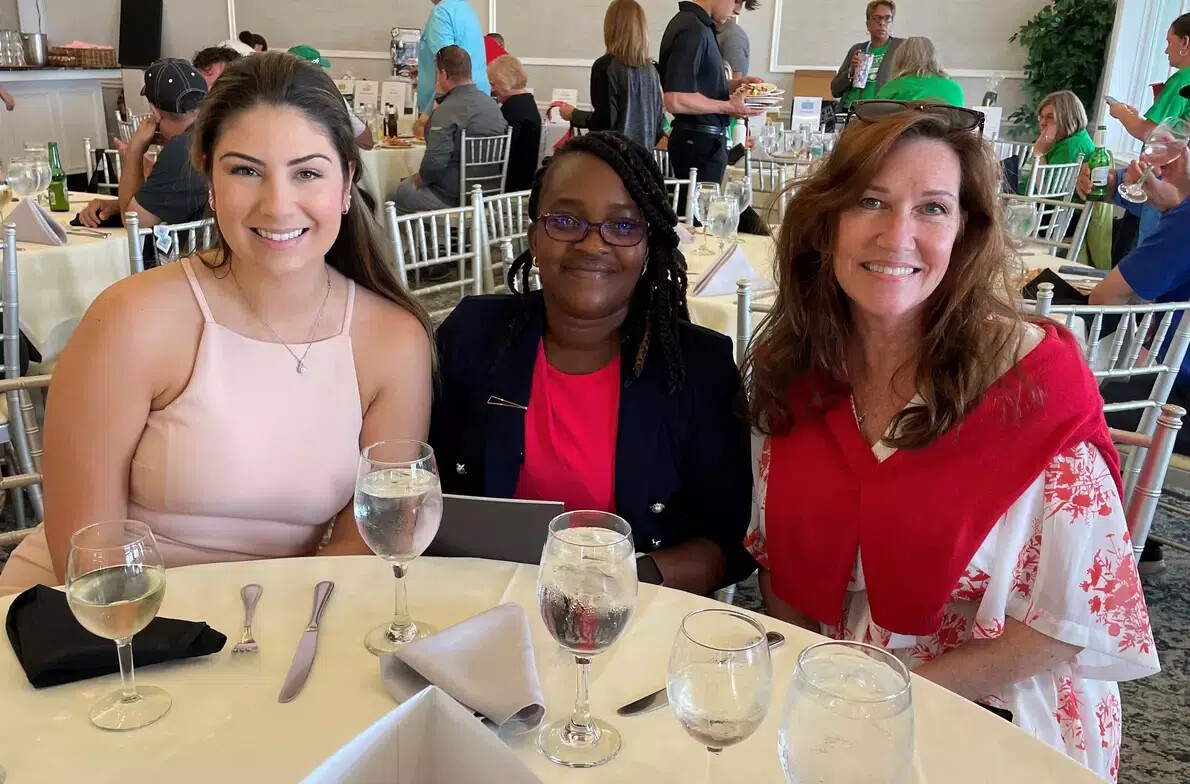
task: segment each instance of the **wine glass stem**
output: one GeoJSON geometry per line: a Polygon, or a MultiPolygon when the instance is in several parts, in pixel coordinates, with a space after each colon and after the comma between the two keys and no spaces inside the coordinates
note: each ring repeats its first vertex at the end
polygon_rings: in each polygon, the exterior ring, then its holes
{"type": "Polygon", "coordinates": [[[1143,192],[1143,187],[1153,170],[1153,166],[1149,166],[1145,170],[1137,182],[1131,186],[1131,191],[1134,193],[1138,193],[1143,192]]]}
{"type": "Polygon", "coordinates": [[[408,611],[407,592],[404,578],[407,572],[407,566],[400,564],[393,564],[392,568],[395,578],[395,606],[390,628],[391,632],[398,633],[406,628],[413,622],[408,611]]]}
{"type": "Polygon", "coordinates": [[[127,702],[132,702],[140,698],[136,689],[135,681],[131,637],[116,641],[122,688],[122,701],[127,702]]]}
{"type": "Polygon", "coordinates": [[[590,711],[588,690],[590,669],[590,658],[576,656],[575,661],[578,667],[577,678],[576,703],[571,719],[572,728],[584,733],[594,733],[597,729],[592,725],[590,711]]]}
{"type": "Polygon", "coordinates": [[[721,748],[715,748],[707,746],[707,751],[709,752],[707,756],[706,777],[707,784],[714,784],[718,779],[716,775],[717,767],[717,761],[722,750],[721,748]]]}

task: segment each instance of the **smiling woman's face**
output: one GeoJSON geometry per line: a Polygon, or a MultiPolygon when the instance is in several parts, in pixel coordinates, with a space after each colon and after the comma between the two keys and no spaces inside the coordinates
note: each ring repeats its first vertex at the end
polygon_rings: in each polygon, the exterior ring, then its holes
{"type": "Polygon", "coordinates": [[[325,132],[297,109],[263,105],[243,112],[227,122],[214,149],[211,177],[212,191],[220,232],[236,257],[251,259],[281,272],[324,257],[337,238],[351,183],[343,177],[341,159],[325,132]]]}
{"type": "MultiPolygon", "coordinates": [[[[563,242],[550,237],[539,217],[530,230],[530,247],[538,266],[547,303],[575,319],[605,319],[622,310],[626,314],[633,291],[643,273],[647,251],[646,240],[630,246],[613,245],[605,241],[597,227],[592,226],[584,238],[576,242],[563,242]]],[[[633,221],[643,221],[643,216],[614,170],[597,157],[584,153],[570,153],[551,163],[539,200],[540,215],[567,216],[593,224],[624,219],[626,228],[633,221]]]]}

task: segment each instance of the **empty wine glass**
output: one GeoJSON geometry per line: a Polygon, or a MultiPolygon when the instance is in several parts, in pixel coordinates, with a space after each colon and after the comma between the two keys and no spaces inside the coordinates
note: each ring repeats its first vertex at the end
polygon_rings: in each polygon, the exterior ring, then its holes
{"type": "Polygon", "coordinates": [[[389,440],[370,445],[362,451],[359,462],[354,500],[355,521],[363,539],[373,553],[390,563],[395,577],[395,608],[391,621],[371,629],[364,639],[368,651],[378,655],[395,651],[409,641],[435,633],[436,629],[422,622],[415,622],[409,614],[405,578],[410,563],[426,550],[437,534],[442,516],[442,493],[433,449],[425,443],[406,440],[389,440]]]}
{"type": "Polygon", "coordinates": [[[1144,191],[1144,185],[1153,172],[1154,167],[1164,166],[1176,160],[1186,152],[1188,138],[1190,138],[1190,127],[1185,120],[1173,116],[1162,121],[1147,137],[1144,148],[1143,159],[1148,165],[1138,182],[1131,185],[1121,185],[1117,190],[1122,198],[1133,203],[1144,203],[1149,199],[1144,191]]]}
{"type": "Polygon", "coordinates": [[[711,201],[707,224],[712,235],[718,239],[718,252],[722,254],[725,242],[733,236],[737,230],[740,216],[739,203],[736,198],[716,198],[711,201]]]}
{"type": "Polygon", "coordinates": [[[71,537],[65,581],[68,604],[76,619],[89,632],[116,643],[121,678],[121,689],[104,697],[92,707],[89,716],[95,726],[110,730],[130,730],[148,725],[162,717],[170,708],[172,700],[168,693],[156,686],[136,687],[133,665],[132,637],[149,624],[157,614],[165,594],[165,567],[150,528],[144,523],[128,520],[98,523],[82,528],[71,537]]]}
{"type": "Polygon", "coordinates": [[[591,716],[588,689],[591,658],[611,647],[626,630],[635,609],[638,586],[634,548],[629,523],[613,514],[596,511],[574,511],[559,516],[551,522],[539,569],[537,594],[542,620],[554,640],[575,658],[578,669],[576,704],[572,715],[542,728],[537,741],[539,749],[555,763],[578,768],[598,766],[614,758],[621,747],[621,735],[612,725],[591,716]]]}
{"type": "Polygon", "coordinates": [[[667,694],[673,713],[686,732],[708,750],[708,782],[713,779],[712,762],[725,747],[737,744],[751,736],[763,721],[770,707],[772,688],[772,664],[765,631],[756,621],[738,611],[715,608],[692,612],[684,618],[672,648],[668,669],[667,694]]]}
{"type": "Polygon", "coordinates": [[[707,224],[710,204],[713,199],[718,198],[720,193],[718,184],[712,183],[698,183],[696,193],[696,217],[702,224],[702,244],[691,253],[695,255],[711,255],[712,251],[707,248],[707,224]]]}
{"type": "Polygon", "coordinates": [[[831,641],[810,646],[800,654],[785,702],[779,734],[778,752],[785,777],[790,784],[805,784],[809,782],[846,782],[850,784],[906,784],[911,773],[914,750],[914,728],[909,670],[894,656],[881,648],[860,643],[831,641]]]}

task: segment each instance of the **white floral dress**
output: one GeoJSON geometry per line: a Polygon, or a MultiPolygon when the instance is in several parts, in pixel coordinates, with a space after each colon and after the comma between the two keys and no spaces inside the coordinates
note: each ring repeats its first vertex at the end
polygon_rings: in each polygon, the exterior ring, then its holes
{"type": "MultiPolygon", "coordinates": [[[[911,669],[971,640],[998,638],[1008,617],[1054,638],[1084,649],[1072,662],[1011,686],[982,701],[1012,712],[1015,724],[1114,782],[1118,773],[1122,726],[1118,682],[1147,676],[1160,671],[1149,620],[1119,495],[1106,464],[1096,448],[1084,442],[1058,455],[994,526],[954,589],[937,632],[927,637],[893,634],[871,619],[859,552],[847,591],[841,623],[821,630],[830,637],[876,644],[894,653],[911,669]]],[[[763,568],[769,568],[765,529],[765,507],[770,467],[768,439],[754,437],[754,499],[752,521],[744,544],[763,568]]],[[[872,449],[881,462],[896,451],[879,442],[872,449]]]]}

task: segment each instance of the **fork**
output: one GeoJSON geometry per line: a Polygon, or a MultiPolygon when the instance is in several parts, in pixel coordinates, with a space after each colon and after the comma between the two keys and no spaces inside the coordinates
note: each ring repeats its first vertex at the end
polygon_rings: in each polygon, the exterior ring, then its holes
{"type": "Polygon", "coordinates": [[[262,594],[263,590],[259,584],[246,584],[241,590],[241,596],[244,604],[245,620],[241,639],[232,649],[232,653],[247,652],[255,652],[258,648],[258,644],[253,638],[251,626],[256,606],[262,594]]]}

